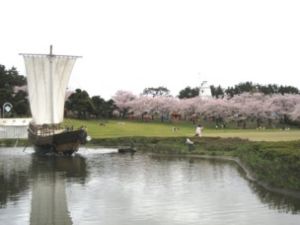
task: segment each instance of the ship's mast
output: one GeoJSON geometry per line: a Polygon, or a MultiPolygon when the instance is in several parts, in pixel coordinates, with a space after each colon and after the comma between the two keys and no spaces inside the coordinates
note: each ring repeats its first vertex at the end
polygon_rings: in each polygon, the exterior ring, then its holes
{"type": "Polygon", "coordinates": [[[55,109],[54,109],[55,107],[53,95],[53,56],[54,58],[53,51],[53,47],[54,46],[50,45],[49,63],[49,67],[50,81],[50,99],[52,107],[51,106],[52,110],[51,114],[52,124],[55,120],[54,116],[55,114],[55,109]]]}
{"type": "Polygon", "coordinates": [[[53,54],[52,51],[53,53],[53,47],[54,46],[50,45],[50,56],[54,55],[53,54]]]}

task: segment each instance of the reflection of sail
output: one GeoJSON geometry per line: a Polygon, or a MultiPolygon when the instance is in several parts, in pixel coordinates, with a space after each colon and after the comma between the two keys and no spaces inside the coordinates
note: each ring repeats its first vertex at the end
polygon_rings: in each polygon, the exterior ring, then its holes
{"type": "Polygon", "coordinates": [[[33,158],[33,173],[34,178],[32,190],[32,199],[31,206],[30,225],[68,225],[73,223],[69,213],[68,208],[65,186],[65,179],[69,177],[76,177],[80,178],[80,182],[86,177],[86,168],[85,159],[77,155],[73,157],[60,157],[52,156],[48,157],[35,155],[33,158]]]}
{"type": "Polygon", "coordinates": [[[72,223],[68,210],[67,206],[67,202],[65,188],[65,182],[64,177],[62,174],[53,171],[53,173],[46,174],[42,174],[35,178],[34,183],[32,189],[31,217],[30,222],[31,225],[68,225],[72,223]]]}

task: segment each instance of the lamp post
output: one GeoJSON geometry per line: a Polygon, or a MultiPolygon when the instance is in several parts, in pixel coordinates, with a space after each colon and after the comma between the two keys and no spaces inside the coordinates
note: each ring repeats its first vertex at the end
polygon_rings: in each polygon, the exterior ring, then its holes
{"type": "Polygon", "coordinates": [[[6,101],[3,105],[2,110],[3,110],[2,115],[3,119],[5,115],[5,112],[8,112],[6,113],[10,112],[13,107],[11,103],[7,102],[6,101]]]}

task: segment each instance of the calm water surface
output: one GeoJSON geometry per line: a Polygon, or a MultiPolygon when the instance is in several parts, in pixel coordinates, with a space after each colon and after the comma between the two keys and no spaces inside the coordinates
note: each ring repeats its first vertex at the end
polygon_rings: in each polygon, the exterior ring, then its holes
{"type": "Polygon", "coordinates": [[[34,155],[32,150],[28,149],[24,153],[22,148],[0,148],[0,225],[23,224],[37,225],[50,224],[60,225],[64,224],[89,225],[99,224],[108,225],[126,224],[161,225],[191,224],[232,225],[256,224],[265,225],[300,225],[300,200],[269,192],[245,179],[243,171],[235,164],[227,161],[164,157],[141,154],[119,154],[109,149],[81,149],[79,153],[72,157],[42,157],[34,155]]]}

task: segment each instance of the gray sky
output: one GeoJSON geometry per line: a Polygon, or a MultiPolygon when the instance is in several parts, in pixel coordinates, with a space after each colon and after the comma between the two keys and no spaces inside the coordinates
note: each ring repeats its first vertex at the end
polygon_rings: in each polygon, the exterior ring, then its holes
{"type": "Polygon", "coordinates": [[[210,84],[221,85],[225,87],[245,81],[251,81],[263,84],[274,83],[300,87],[300,1],[283,0],[148,0],[15,0],[1,1],[1,10],[0,63],[8,67],[16,66],[21,73],[26,74],[22,57],[17,53],[48,53],[50,44],[54,44],[54,53],[82,55],[75,65],[69,87],[86,89],[92,95],[100,95],[105,98],[109,98],[118,90],[130,90],[138,95],[145,87],[156,86],[166,86],[176,96],[180,90],[189,85],[193,87],[200,84],[200,80],[208,80],[210,84]]]}

